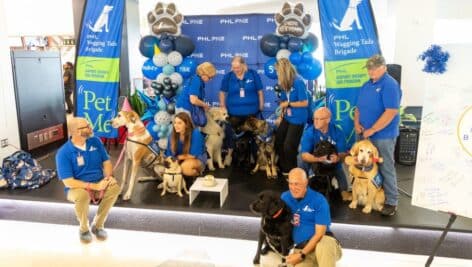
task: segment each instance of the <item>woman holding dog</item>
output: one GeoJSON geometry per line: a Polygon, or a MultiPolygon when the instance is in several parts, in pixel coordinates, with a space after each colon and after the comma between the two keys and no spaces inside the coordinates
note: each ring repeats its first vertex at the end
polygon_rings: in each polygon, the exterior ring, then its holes
{"type": "Polygon", "coordinates": [[[279,158],[279,164],[283,175],[287,175],[289,171],[297,166],[297,158],[298,148],[302,134],[308,118],[308,97],[306,88],[303,79],[297,75],[296,71],[287,58],[281,58],[275,65],[278,78],[278,83],[283,91],[281,95],[279,107],[282,109],[281,115],[282,119],[275,136],[275,148],[279,158]]]}
{"type": "MultiPolygon", "coordinates": [[[[264,98],[262,82],[260,77],[255,70],[249,69],[243,57],[241,56],[234,56],[231,62],[231,71],[226,74],[223,78],[219,94],[220,107],[227,110],[229,117],[230,127],[225,127],[226,145],[228,148],[228,153],[227,160],[231,155],[235,145],[234,143],[235,133],[239,131],[239,127],[244,123],[249,116],[256,116],[258,112],[262,112],[264,107],[264,98]]],[[[228,165],[229,165],[229,162],[224,162],[228,165]]]]}
{"type": "Polygon", "coordinates": [[[167,149],[165,155],[175,157],[180,161],[183,175],[195,177],[199,175],[203,172],[207,158],[205,146],[205,141],[203,136],[199,130],[193,126],[190,116],[186,112],[181,112],[177,114],[176,113],[173,124],[173,128],[168,140],[167,149]]]}
{"type": "Polygon", "coordinates": [[[182,91],[179,95],[176,102],[176,113],[184,111],[191,115],[192,105],[201,107],[208,111],[209,105],[204,102],[205,94],[205,83],[211,80],[216,74],[216,69],[212,63],[208,62],[204,62],[197,66],[196,73],[187,80],[184,85],[182,91]]]}

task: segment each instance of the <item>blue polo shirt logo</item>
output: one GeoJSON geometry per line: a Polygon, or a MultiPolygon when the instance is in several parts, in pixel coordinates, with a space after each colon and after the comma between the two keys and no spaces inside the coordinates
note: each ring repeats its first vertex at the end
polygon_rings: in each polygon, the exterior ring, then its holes
{"type": "Polygon", "coordinates": [[[310,208],[307,204],[302,210],[305,212],[314,212],[314,209],[310,208]]]}
{"type": "Polygon", "coordinates": [[[95,151],[98,149],[96,147],[92,146],[89,148],[89,151],[95,151]]]}
{"type": "Polygon", "coordinates": [[[376,91],[378,94],[380,92],[381,88],[380,87],[376,88],[375,92],[376,91]]]}

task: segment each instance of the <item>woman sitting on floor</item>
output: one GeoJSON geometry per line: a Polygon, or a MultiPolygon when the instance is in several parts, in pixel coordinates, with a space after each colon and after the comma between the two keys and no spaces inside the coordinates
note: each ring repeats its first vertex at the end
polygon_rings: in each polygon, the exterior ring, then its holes
{"type": "Polygon", "coordinates": [[[204,170],[207,157],[204,138],[199,129],[195,128],[189,115],[185,112],[181,112],[176,114],[174,119],[172,131],[168,139],[168,143],[165,155],[175,157],[180,161],[183,175],[195,177],[201,174],[204,170]]]}

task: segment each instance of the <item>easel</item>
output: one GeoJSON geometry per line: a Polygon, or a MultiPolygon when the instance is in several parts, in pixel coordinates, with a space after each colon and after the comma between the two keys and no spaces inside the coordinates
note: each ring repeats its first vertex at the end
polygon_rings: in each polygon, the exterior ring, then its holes
{"type": "Polygon", "coordinates": [[[457,217],[457,215],[452,213],[449,213],[450,215],[449,221],[440,238],[436,244],[434,248],[425,265],[425,267],[429,267],[431,264],[433,260],[435,255],[441,244],[444,240],[446,235],[450,229],[457,217]]]}

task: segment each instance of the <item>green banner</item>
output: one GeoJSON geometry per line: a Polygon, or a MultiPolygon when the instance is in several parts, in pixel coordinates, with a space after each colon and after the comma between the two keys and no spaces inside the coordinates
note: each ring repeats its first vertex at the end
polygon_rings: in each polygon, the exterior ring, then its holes
{"type": "Polygon", "coordinates": [[[112,58],[90,57],[78,57],[77,62],[77,66],[82,66],[77,68],[77,80],[91,81],[98,82],[119,82],[119,58],[112,58]]]}
{"type": "Polygon", "coordinates": [[[367,74],[367,71],[364,67],[366,59],[363,58],[359,59],[346,60],[332,61],[325,61],[326,88],[339,89],[361,87],[369,78],[367,74]]]}

